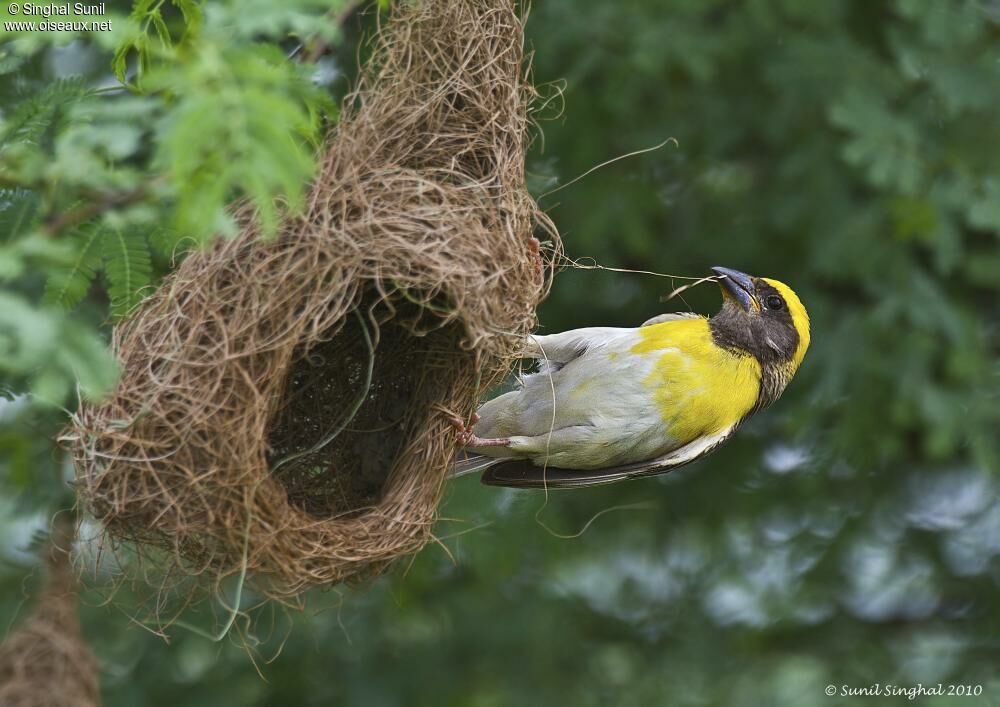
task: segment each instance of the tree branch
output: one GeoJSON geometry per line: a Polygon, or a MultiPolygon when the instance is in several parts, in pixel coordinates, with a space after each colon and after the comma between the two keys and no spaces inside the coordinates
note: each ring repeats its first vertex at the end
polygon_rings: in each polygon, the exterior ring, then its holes
{"type": "Polygon", "coordinates": [[[149,195],[148,185],[143,184],[130,191],[98,194],[92,202],[70,210],[46,221],[44,231],[49,235],[54,235],[64,230],[89,220],[108,211],[135,203],[149,195]]]}

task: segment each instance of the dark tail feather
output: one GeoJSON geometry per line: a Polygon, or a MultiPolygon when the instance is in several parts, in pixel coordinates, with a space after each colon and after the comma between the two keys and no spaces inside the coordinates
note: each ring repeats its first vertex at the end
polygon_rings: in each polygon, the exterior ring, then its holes
{"type": "Polygon", "coordinates": [[[482,455],[469,455],[455,461],[452,466],[446,478],[451,479],[482,471],[503,460],[482,455]]]}

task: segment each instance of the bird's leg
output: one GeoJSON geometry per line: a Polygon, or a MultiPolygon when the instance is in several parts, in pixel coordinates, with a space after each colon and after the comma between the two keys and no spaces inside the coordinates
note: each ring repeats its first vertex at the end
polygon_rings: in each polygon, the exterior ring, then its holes
{"type": "Polygon", "coordinates": [[[541,255],[541,244],[539,240],[532,236],[528,241],[529,251],[535,259],[536,276],[539,282],[543,281],[544,277],[544,264],[541,255]]]}
{"type": "Polygon", "coordinates": [[[502,446],[509,446],[510,440],[506,438],[483,439],[476,436],[471,429],[480,419],[478,414],[473,413],[471,420],[471,425],[467,426],[463,418],[456,416],[448,418],[458,432],[459,438],[459,443],[463,446],[468,448],[502,446]]]}

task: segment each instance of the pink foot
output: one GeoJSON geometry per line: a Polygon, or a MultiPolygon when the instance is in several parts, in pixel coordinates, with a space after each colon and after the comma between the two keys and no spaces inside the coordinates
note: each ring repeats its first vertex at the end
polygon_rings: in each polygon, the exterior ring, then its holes
{"type": "Polygon", "coordinates": [[[481,447],[508,446],[511,440],[505,438],[485,439],[477,437],[471,429],[480,419],[478,414],[473,413],[470,421],[471,423],[468,427],[462,418],[456,416],[449,418],[452,424],[458,432],[459,442],[460,446],[471,448],[481,447]]]}
{"type": "Polygon", "coordinates": [[[539,281],[544,280],[544,264],[541,255],[540,242],[536,237],[531,237],[528,241],[529,252],[534,256],[535,262],[536,276],[539,281]]]}

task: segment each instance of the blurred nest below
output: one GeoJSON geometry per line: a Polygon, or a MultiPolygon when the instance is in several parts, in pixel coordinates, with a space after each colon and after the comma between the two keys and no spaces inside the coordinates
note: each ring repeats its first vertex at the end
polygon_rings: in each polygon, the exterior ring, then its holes
{"type": "Polygon", "coordinates": [[[100,707],[100,694],[97,661],[83,638],[78,615],[77,598],[77,579],[69,557],[75,531],[73,520],[68,512],[56,515],[47,558],[48,573],[44,587],[32,612],[0,645],[0,706],[5,707],[100,707]]]}

